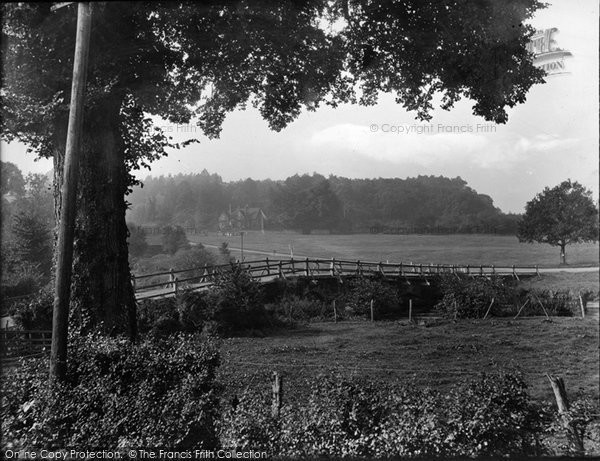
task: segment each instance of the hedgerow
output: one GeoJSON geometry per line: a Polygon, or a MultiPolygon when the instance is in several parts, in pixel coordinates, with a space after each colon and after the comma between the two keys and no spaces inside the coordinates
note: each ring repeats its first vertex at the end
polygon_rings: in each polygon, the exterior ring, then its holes
{"type": "Polygon", "coordinates": [[[524,289],[515,281],[499,277],[470,277],[463,275],[452,274],[439,277],[438,281],[441,298],[434,308],[439,312],[449,318],[483,318],[487,312],[495,316],[513,316],[519,313],[524,316],[536,315],[565,316],[580,315],[579,298],[569,291],[555,291],[535,289],[524,289]]]}
{"type": "Polygon", "coordinates": [[[399,317],[401,313],[400,306],[400,300],[398,290],[378,278],[359,277],[349,282],[349,287],[345,289],[340,298],[340,303],[348,313],[365,318],[370,318],[370,305],[372,300],[375,319],[381,319],[399,317]]]}
{"type": "Polygon", "coordinates": [[[49,384],[47,372],[48,364],[46,359],[30,360],[14,371],[8,373],[3,382],[2,416],[2,428],[4,449],[35,448],[94,447],[165,447],[180,448],[191,447],[214,448],[218,442],[215,424],[218,414],[218,387],[215,381],[215,372],[219,362],[218,351],[214,339],[188,335],[177,335],[166,338],[151,339],[135,344],[126,340],[97,336],[73,337],[69,346],[67,382],[49,384]]]}
{"type": "Polygon", "coordinates": [[[485,375],[456,386],[446,395],[431,389],[419,389],[406,384],[356,380],[333,375],[319,377],[312,382],[307,401],[284,406],[279,417],[274,417],[270,412],[268,392],[247,391],[241,397],[238,404],[224,412],[219,437],[224,448],[265,450],[272,456],[309,458],[320,457],[462,457],[485,456],[540,455],[540,442],[544,433],[545,413],[529,399],[524,381],[514,374],[485,375]]]}

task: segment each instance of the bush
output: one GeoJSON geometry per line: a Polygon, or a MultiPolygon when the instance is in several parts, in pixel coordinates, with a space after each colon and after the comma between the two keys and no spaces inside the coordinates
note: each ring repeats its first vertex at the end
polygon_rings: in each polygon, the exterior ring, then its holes
{"type": "Polygon", "coordinates": [[[184,229],[180,226],[166,226],[163,230],[162,241],[163,252],[171,254],[175,254],[178,250],[183,249],[189,248],[189,243],[184,229]]]}
{"type": "Polygon", "coordinates": [[[516,287],[510,282],[505,281],[500,277],[485,278],[481,277],[471,278],[467,276],[459,276],[453,274],[440,277],[439,281],[442,298],[434,307],[444,315],[451,318],[483,318],[493,298],[496,305],[509,303],[514,304],[517,294],[516,287]]]}
{"type": "Polygon", "coordinates": [[[309,396],[306,402],[283,405],[280,418],[273,418],[269,411],[269,397],[266,385],[263,392],[250,391],[243,394],[238,405],[224,413],[221,426],[221,441],[224,448],[265,450],[272,456],[306,458],[325,457],[413,457],[502,456],[518,454],[539,454],[538,445],[543,431],[539,422],[539,410],[531,403],[524,384],[518,375],[511,374],[485,375],[455,387],[447,396],[428,389],[419,390],[408,384],[392,383],[383,385],[379,382],[344,378],[336,375],[318,377],[311,382],[309,396]]]}
{"type": "Polygon", "coordinates": [[[374,312],[375,318],[380,319],[398,317],[400,313],[400,303],[397,290],[382,280],[374,278],[360,277],[351,281],[347,292],[342,295],[339,307],[345,306],[352,314],[360,316],[370,318],[370,305],[372,299],[374,303],[374,312]]]}
{"type": "Polygon", "coordinates": [[[541,424],[544,418],[531,402],[526,390],[526,385],[519,375],[511,374],[487,375],[483,374],[479,379],[464,383],[460,386],[454,388],[447,398],[447,445],[446,450],[454,456],[471,456],[538,455],[538,442],[543,431],[541,424]]]}
{"type": "Polygon", "coordinates": [[[261,287],[241,266],[232,265],[230,269],[217,276],[213,286],[206,292],[183,291],[176,297],[142,301],[138,308],[138,328],[141,333],[149,332],[154,335],[163,335],[178,331],[200,331],[208,325],[225,335],[246,331],[267,329],[279,325],[274,312],[266,309],[261,287]]]}
{"type": "Polygon", "coordinates": [[[241,265],[231,265],[231,269],[224,272],[217,277],[214,284],[206,294],[207,318],[215,322],[218,326],[220,331],[225,334],[230,334],[236,331],[256,329],[274,326],[274,318],[266,311],[261,286],[251,278],[241,265]]]}
{"type": "Polygon", "coordinates": [[[4,449],[37,448],[52,449],[77,446],[90,447],[169,447],[176,449],[190,447],[211,449],[217,446],[216,430],[214,423],[218,414],[216,386],[214,376],[219,361],[216,344],[213,339],[179,335],[164,339],[147,340],[136,345],[125,340],[95,336],[73,338],[69,347],[68,379],[66,383],[49,386],[46,372],[48,365],[45,359],[30,360],[19,369],[9,372],[4,383],[4,397],[2,407],[2,429],[4,437],[4,449]]]}
{"type": "Polygon", "coordinates": [[[52,286],[49,285],[40,290],[32,297],[16,302],[9,307],[9,313],[18,328],[24,330],[50,330],[52,326],[53,311],[54,291],[52,286]]]}
{"type": "Polygon", "coordinates": [[[544,311],[539,303],[542,303],[549,316],[571,316],[581,314],[578,297],[573,296],[569,291],[532,290],[525,294],[525,300],[529,301],[527,308],[527,315],[544,315],[544,311]]]}
{"type": "Polygon", "coordinates": [[[289,322],[298,321],[306,321],[316,319],[320,319],[331,316],[331,309],[321,301],[287,293],[280,301],[266,306],[267,310],[270,310],[283,319],[289,322]]]}

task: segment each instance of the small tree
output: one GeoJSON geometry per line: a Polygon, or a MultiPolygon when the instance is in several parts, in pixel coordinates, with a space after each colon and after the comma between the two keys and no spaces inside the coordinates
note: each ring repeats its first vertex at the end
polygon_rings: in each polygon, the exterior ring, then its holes
{"type": "Polygon", "coordinates": [[[52,265],[52,235],[48,224],[41,219],[35,214],[24,211],[15,216],[12,228],[14,236],[16,252],[17,256],[23,261],[36,265],[44,276],[49,277],[52,265]]]}
{"type": "Polygon", "coordinates": [[[185,248],[189,248],[189,243],[184,229],[180,226],[167,226],[164,231],[162,239],[162,246],[163,252],[171,254],[175,254],[179,249],[185,248]]]}
{"type": "Polygon", "coordinates": [[[230,262],[234,259],[231,256],[231,252],[228,246],[228,242],[222,242],[221,246],[219,248],[219,254],[221,262],[221,263],[225,264],[230,262]]]}
{"type": "Polygon", "coordinates": [[[551,189],[547,187],[526,205],[526,212],[519,223],[517,236],[521,242],[538,242],[560,247],[561,263],[566,264],[565,246],[569,244],[587,242],[594,242],[598,240],[598,210],[593,200],[591,192],[578,183],[568,180],[551,189]]]}

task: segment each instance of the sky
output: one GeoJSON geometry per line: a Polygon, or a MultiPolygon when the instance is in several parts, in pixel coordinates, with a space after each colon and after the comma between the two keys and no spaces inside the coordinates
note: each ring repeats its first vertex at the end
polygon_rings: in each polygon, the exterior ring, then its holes
{"type": "MultiPolygon", "coordinates": [[[[492,197],[496,206],[506,212],[523,212],[526,202],[547,186],[551,187],[568,178],[577,181],[592,190],[597,200],[599,187],[598,102],[598,23],[599,9],[597,0],[551,0],[547,9],[539,11],[530,22],[536,29],[559,28],[555,38],[559,47],[571,51],[573,56],[565,59],[566,73],[547,76],[547,83],[531,88],[525,103],[509,110],[509,122],[504,125],[494,125],[472,115],[472,102],[464,99],[450,111],[435,110],[431,122],[425,124],[415,120],[415,113],[408,112],[394,102],[392,96],[384,95],[376,106],[364,107],[350,105],[304,113],[279,134],[270,130],[255,109],[233,112],[225,120],[220,138],[212,141],[203,136],[195,125],[178,126],[156,119],[156,125],[165,127],[176,142],[195,137],[200,141],[153,163],[151,171],[141,170],[139,177],[199,172],[204,169],[222,176],[225,181],[243,179],[283,179],[294,174],[313,173],[359,178],[396,177],[402,178],[426,175],[461,176],[474,190],[492,197]]],[[[25,154],[26,146],[16,143],[8,144],[1,142],[0,149],[1,160],[16,163],[22,171],[46,173],[53,167],[49,160],[35,161],[35,154],[25,154]]]]}

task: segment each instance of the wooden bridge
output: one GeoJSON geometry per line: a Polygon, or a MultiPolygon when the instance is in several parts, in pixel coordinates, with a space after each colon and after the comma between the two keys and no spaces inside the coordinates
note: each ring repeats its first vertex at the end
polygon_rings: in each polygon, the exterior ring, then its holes
{"type": "Polygon", "coordinates": [[[238,266],[242,267],[255,281],[266,282],[279,278],[291,278],[304,277],[313,279],[324,278],[337,278],[363,276],[380,276],[386,279],[401,279],[409,282],[418,281],[427,283],[428,279],[443,274],[461,274],[474,277],[506,276],[518,279],[523,276],[539,275],[538,266],[531,266],[457,265],[374,262],[311,258],[302,259],[272,260],[266,258],[262,260],[202,267],[175,271],[173,270],[133,276],[134,289],[138,300],[172,296],[176,296],[180,290],[202,291],[211,287],[216,278],[238,266]]]}

